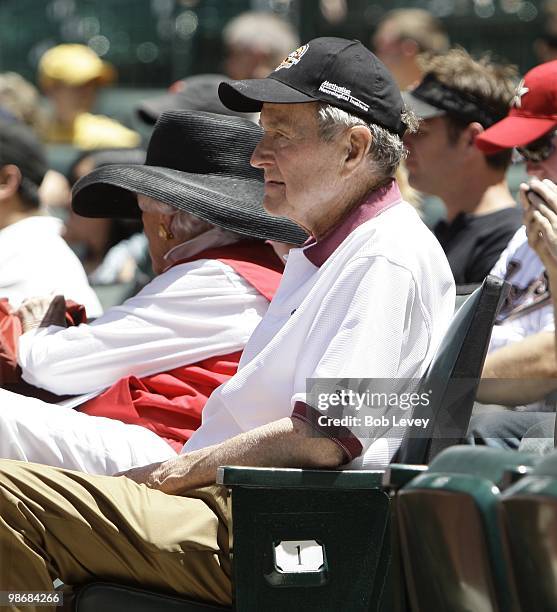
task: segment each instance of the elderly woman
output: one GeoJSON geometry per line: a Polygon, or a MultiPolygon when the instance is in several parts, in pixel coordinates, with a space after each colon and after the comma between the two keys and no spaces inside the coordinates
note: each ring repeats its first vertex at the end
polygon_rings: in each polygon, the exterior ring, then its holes
{"type": "Polygon", "coordinates": [[[73,209],[87,216],[137,215],[141,211],[154,269],[158,275],[138,295],[113,308],[91,324],[63,329],[63,298],[30,302],[20,308],[25,333],[20,339],[18,357],[25,381],[58,394],[88,394],[61,406],[4,392],[0,412],[0,456],[107,474],[172,457],[200,424],[201,411],[211,391],[235,373],[243,346],[264,313],[281,277],[282,263],[263,239],[300,244],[306,236],[295,224],[280,217],[271,217],[261,206],[263,187],[261,173],[250,167],[249,160],[261,130],[248,120],[193,112],[172,112],[164,114],[154,130],[145,166],[103,166],[80,181],[73,190],[73,209]]]}

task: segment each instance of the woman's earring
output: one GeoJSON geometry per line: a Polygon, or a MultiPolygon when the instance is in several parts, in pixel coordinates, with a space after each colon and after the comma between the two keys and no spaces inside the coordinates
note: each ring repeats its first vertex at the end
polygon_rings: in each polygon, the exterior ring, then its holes
{"type": "Polygon", "coordinates": [[[162,239],[168,240],[172,240],[174,237],[173,233],[162,223],[159,224],[158,232],[158,236],[162,239]]]}

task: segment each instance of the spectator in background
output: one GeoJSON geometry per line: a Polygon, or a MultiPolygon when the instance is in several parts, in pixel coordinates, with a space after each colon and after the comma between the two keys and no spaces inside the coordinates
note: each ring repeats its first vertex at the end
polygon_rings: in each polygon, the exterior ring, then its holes
{"type": "MultiPolygon", "coordinates": [[[[557,187],[554,182],[547,179],[541,183],[534,180],[530,186],[521,185],[521,197],[524,210],[524,222],[530,248],[534,250],[544,265],[547,278],[550,287],[557,287],[557,187]]],[[[554,438],[555,434],[555,414],[544,413],[539,415],[539,420],[527,430],[518,449],[541,454],[551,453],[555,448],[554,438]]],[[[551,300],[553,304],[553,321],[557,316],[557,291],[552,291],[551,300]]],[[[553,340],[557,349],[557,334],[553,340]]]]}
{"type": "Polygon", "coordinates": [[[550,0],[544,3],[542,13],[543,17],[542,21],[543,25],[542,34],[534,42],[534,50],[541,64],[543,63],[557,59],[557,0],[550,0]]]}
{"type": "MultiPolygon", "coordinates": [[[[553,181],[547,179],[542,182],[533,180],[530,186],[523,184],[521,188],[521,198],[524,209],[524,219],[529,246],[538,256],[543,263],[549,287],[557,287],[557,187],[553,181]]],[[[519,450],[541,454],[545,454],[554,451],[555,414],[544,413],[535,415],[535,423],[528,428],[519,446],[519,450]]],[[[557,315],[557,291],[552,291],[551,296],[553,311],[553,320],[557,315]]],[[[557,337],[554,331],[554,344],[557,348],[557,337]]],[[[554,363],[555,357],[549,360],[550,364],[554,363]]]]}
{"type": "Polygon", "coordinates": [[[224,28],[223,35],[225,50],[224,70],[229,77],[233,79],[263,78],[273,71],[290,52],[300,44],[299,39],[291,24],[274,14],[267,12],[250,12],[240,14],[229,22],[224,28]]]}
{"type": "Polygon", "coordinates": [[[445,53],[449,48],[449,38],[441,22],[425,9],[397,9],[388,12],[378,24],[372,39],[372,47],[378,57],[382,60],[393,75],[400,89],[403,90],[417,83],[423,77],[423,71],[418,59],[421,54],[435,55],[445,53]]]}
{"type": "Polygon", "coordinates": [[[67,212],[70,208],[71,196],[71,187],[67,178],[59,172],[49,169],[46,174],[39,189],[39,197],[42,210],[47,214],[63,219],[67,218],[67,212]]]}
{"type": "Polygon", "coordinates": [[[136,109],[137,116],[146,124],[152,126],[163,112],[171,110],[183,110],[202,111],[233,116],[239,116],[247,118],[254,118],[258,115],[233,111],[225,107],[218,97],[218,84],[227,78],[223,75],[215,74],[200,74],[177,81],[171,85],[165,95],[143,100],[136,109]]]}
{"type": "MultiPolygon", "coordinates": [[[[550,282],[544,264],[548,258],[541,259],[528,243],[525,227],[520,227],[491,273],[510,281],[512,288],[493,329],[489,353],[486,359],[478,392],[478,401],[490,405],[490,414],[477,414],[472,417],[469,431],[471,439],[485,444],[516,448],[527,429],[546,418],[548,412],[554,412],[554,400],[545,397],[557,388],[557,364],[554,339],[555,327],[550,282]]],[[[485,153],[491,154],[516,147],[526,161],[528,174],[532,176],[530,187],[534,190],[533,203],[538,206],[542,201],[535,194],[551,203],[555,200],[553,183],[557,182],[557,140],[555,133],[557,126],[557,60],[537,66],[528,72],[517,88],[508,116],[478,137],[476,144],[485,153]]],[[[525,197],[526,184],[521,187],[523,206],[528,209],[530,204],[525,197]]],[[[526,212],[526,223],[530,223],[533,214],[526,212]]],[[[477,411],[486,410],[479,406],[477,411]]]]}
{"type": "Polygon", "coordinates": [[[510,150],[487,155],[476,149],[475,139],[486,129],[505,116],[515,89],[513,78],[516,73],[513,67],[494,65],[485,58],[476,61],[462,49],[453,49],[446,54],[431,58],[425,65],[425,76],[417,87],[404,95],[406,103],[422,120],[418,133],[407,135],[405,142],[408,148],[407,166],[410,185],[422,192],[437,196],[442,199],[447,211],[447,220],[440,221],[433,230],[446,253],[457,284],[480,283],[490,271],[511,238],[521,224],[521,215],[508,188],[505,175],[512,156],[510,150]]]}
{"type": "Polygon", "coordinates": [[[25,298],[56,292],[62,293],[68,298],[85,305],[89,316],[99,316],[102,310],[99,302],[89,285],[82,266],[60,235],[62,223],[59,219],[42,215],[40,208],[39,188],[47,171],[47,164],[42,147],[28,127],[18,123],[0,124],[0,297],[6,297],[13,307],[18,307],[25,298]]]}
{"type": "Polygon", "coordinates": [[[30,83],[18,74],[13,72],[0,73],[0,110],[2,111],[4,120],[15,119],[26,124],[33,129],[36,133],[40,133],[44,127],[45,117],[40,105],[40,98],[38,90],[30,83]]]}
{"type": "MultiPolygon", "coordinates": [[[[40,96],[38,90],[30,83],[18,74],[13,72],[0,73],[0,118],[7,122],[19,121],[27,125],[38,135],[43,134],[45,127],[45,114],[40,106],[40,96]]],[[[42,209],[48,213],[60,207],[69,208],[70,190],[66,178],[58,171],[49,168],[39,190],[39,197],[42,209]]]]}
{"type": "Polygon", "coordinates": [[[140,145],[140,136],[111,118],[91,114],[100,87],[107,85],[115,80],[115,71],[110,65],[102,61],[92,49],[84,45],[74,44],[62,44],[50,49],[43,54],[39,63],[38,78],[40,85],[53,107],[53,116],[43,133],[44,138],[47,142],[72,144],[79,149],[90,149],[104,147],[133,147],[140,145]]]}
{"type": "MultiPolygon", "coordinates": [[[[69,206],[66,211],[64,228],[61,234],[81,260],[92,284],[128,283],[138,274],[138,289],[152,278],[152,273],[148,259],[147,240],[142,231],[142,225],[139,219],[128,219],[101,217],[97,218],[84,217],[75,213],[69,206]]],[[[81,178],[98,168],[109,165],[124,164],[128,165],[143,164],[145,160],[145,153],[143,149],[126,148],[122,149],[103,149],[81,152],[74,161],[69,171],[69,179],[72,186],[81,178]]]]}

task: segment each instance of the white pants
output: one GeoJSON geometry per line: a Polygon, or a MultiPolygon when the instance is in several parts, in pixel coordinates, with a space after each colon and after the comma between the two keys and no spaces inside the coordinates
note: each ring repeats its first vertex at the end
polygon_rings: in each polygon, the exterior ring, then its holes
{"type": "Polygon", "coordinates": [[[81,471],[92,474],[112,475],[116,472],[176,457],[176,452],[163,440],[154,433],[142,426],[126,424],[118,420],[84,414],[73,409],[16,394],[0,389],[0,458],[21,460],[81,471]]]}

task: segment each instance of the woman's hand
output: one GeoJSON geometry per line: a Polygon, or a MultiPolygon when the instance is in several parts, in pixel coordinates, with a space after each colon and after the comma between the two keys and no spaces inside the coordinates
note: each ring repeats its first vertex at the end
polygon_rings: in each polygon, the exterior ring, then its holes
{"type": "Polygon", "coordinates": [[[54,296],[38,297],[28,299],[22,302],[16,313],[21,320],[23,333],[39,327],[47,327],[51,325],[66,326],[65,314],[66,312],[66,306],[64,296],[60,295],[54,296]]]}

